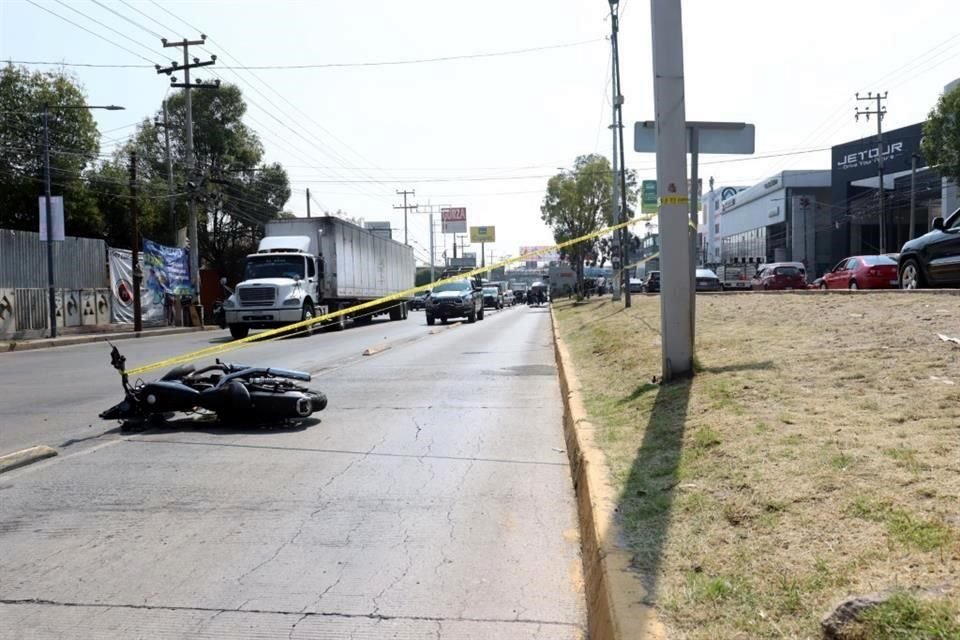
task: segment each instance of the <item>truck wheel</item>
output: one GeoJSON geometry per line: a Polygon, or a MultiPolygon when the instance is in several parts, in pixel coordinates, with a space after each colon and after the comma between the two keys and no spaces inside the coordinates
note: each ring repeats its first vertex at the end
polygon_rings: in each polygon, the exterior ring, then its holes
{"type": "Polygon", "coordinates": [[[242,339],[246,337],[249,333],[249,327],[245,325],[229,325],[230,335],[235,339],[242,339]]]}
{"type": "MultiPolygon", "coordinates": [[[[313,304],[310,302],[305,302],[303,306],[301,321],[312,320],[315,316],[315,310],[313,304]]],[[[314,325],[310,325],[303,328],[303,335],[309,336],[313,334],[314,325]]]]}
{"type": "Polygon", "coordinates": [[[426,314],[426,321],[427,325],[432,326],[435,324],[435,319],[432,315],[428,314],[426,314]]]}
{"type": "Polygon", "coordinates": [[[400,303],[390,308],[389,313],[389,319],[392,321],[398,321],[403,319],[402,310],[402,303],[400,303]]]}

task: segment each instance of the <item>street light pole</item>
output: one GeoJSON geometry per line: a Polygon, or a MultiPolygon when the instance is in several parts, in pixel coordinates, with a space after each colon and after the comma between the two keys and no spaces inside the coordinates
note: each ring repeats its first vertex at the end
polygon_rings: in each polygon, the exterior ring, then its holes
{"type": "MultiPolygon", "coordinates": [[[[49,131],[49,118],[50,106],[48,101],[43,103],[42,119],[44,140],[44,179],[47,258],[48,301],[49,309],[50,337],[55,338],[57,334],[56,325],[56,301],[54,283],[53,235],[52,216],[52,196],[49,131]]],[[[75,105],[55,106],[58,110],[71,109],[100,109],[113,111],[125,109],[117,105],[100,106],[75,105]]]]}
{"type": "Polygon", "coordinates": [[[49,140],[49,104],[45,102],[43,106],[44,152],[44,166],[45,206],[48,282],[48,297],[50,332],[50,338],[57,337],[54,279],[53,241],[51,191],[50,145],[49,140]]]}

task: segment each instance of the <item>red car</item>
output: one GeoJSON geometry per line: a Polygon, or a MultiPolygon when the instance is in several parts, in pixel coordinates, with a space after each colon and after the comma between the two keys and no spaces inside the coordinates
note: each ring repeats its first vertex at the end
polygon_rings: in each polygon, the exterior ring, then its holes
{"type": "Polygon", "coordinates": [[[831,271],[825,274],[819,281],[819,289],[889,289],[898,287],[898,262],[886,255],[869,255],[867,256],[856,256],[844,259],[831,271]]]}
{"type": "Polygon", "coordinates": [[[807,285],[805,273],[802,269],[795,265],[780,263],[773,263],[762,266],[760,271],[755,274],[751,281],[751,289],[756,290],[779,290],[806,289],[807,285]]]}

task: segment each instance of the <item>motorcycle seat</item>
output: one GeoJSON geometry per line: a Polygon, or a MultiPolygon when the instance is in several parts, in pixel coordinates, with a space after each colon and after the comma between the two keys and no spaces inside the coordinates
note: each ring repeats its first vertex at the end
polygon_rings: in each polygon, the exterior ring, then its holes
{"type": "Polygon", "coordinates": [[[166,373],[161,379],[161,381],[167,381],[178,380],[194,372],[196,368],[191,364],[187,364],[178,366],[166,373]]]}

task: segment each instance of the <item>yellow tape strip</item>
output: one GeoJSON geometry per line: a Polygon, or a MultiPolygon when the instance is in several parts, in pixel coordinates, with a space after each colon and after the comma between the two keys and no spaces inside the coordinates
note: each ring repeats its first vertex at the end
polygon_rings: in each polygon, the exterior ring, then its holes
{"type": "Polygon", "coordinates": [[[583,242],[648,219],[653,216],[632,219],[576,238],[517,257],[504,260],[497,263],[399,292],[377,299],[328,313],[282,327],[265,331],[240,339],[191,352],[128,370],[128,375],[135,376],[158,369],[171,367],[201,358],[213,356],[228,351],[241,348],[255,342],[260,342],[279,337],[308,326],[376,307],[388,302],[409,298],[416,293],[429,290],[438,285],[465,279],[503,267],[510,264],[520,262],[583,242]]]}
{"type": "Polygon", "coordinates": [[[689,198],[686,196],[664,196],[660,198],[660,205],[668,205],[689,204],[689,198]]]}

